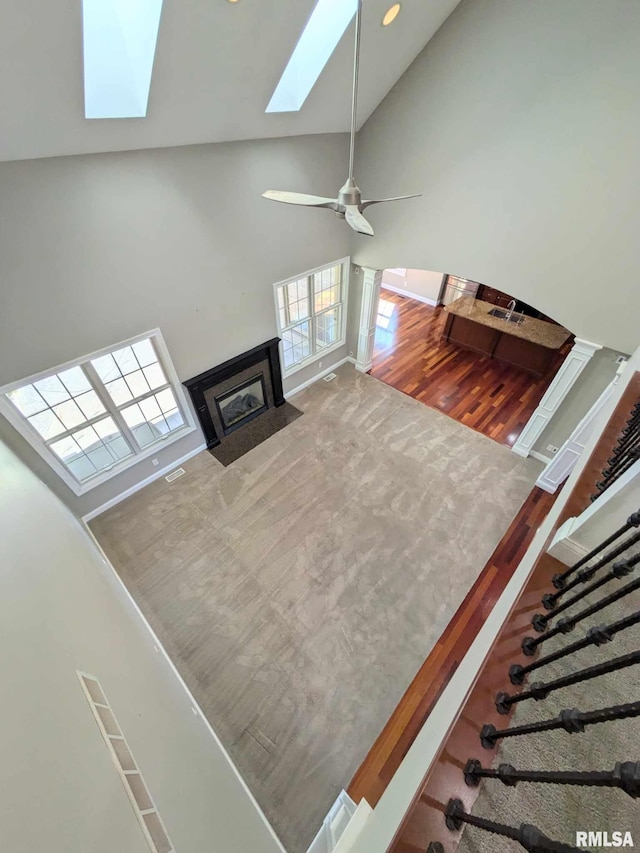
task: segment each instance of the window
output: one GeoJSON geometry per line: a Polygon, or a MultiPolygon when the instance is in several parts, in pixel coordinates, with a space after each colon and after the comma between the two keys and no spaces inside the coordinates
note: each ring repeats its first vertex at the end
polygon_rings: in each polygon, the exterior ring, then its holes
{"type": "Polygon", "coordinates": [[[348,258],[325,267],[320,268],[304,275],[275,285],[278,328],[281,339],[284,376],[289,375],[316,357],[340,346],[345,342],[346,300],[348,285],[348,258]]]}
{"type": "Polygon", "coordinates": [[[181,436],[194,428],[184,398],[160,334],[157,330],[108,349],[39,375],[0,389],[0,410],[76,493],[82,494],[132,464],[156,451],[158,444],[181,436]]]}

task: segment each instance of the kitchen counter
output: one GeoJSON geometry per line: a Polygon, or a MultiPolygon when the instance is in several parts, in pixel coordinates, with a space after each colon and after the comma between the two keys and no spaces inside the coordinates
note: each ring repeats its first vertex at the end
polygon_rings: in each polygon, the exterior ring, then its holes
{"type": "Polygon", "coordinates": [[[518,315],[523,317],[522,323],[512,323],[489,314],[491,310],[495,309],[496,305],[479,300],[472,297],[462,297],[445,307],[446,312],[484,325],[498,331],[553,350],[559,349],[570,337],[571,333],[564,327],[528,316],[518,315]]]}
{"type": "Polygon", "coordinates": [[[523,315],[521,323],[513,323],[489,314],[497,306],[471,297],[461,297],[445,307],[447,318],[442,337],[447,342],[505,362],[539,377],[546,375],[555,360],[557,352],[571,336],[570,331],[559,325],[523,315]]]}

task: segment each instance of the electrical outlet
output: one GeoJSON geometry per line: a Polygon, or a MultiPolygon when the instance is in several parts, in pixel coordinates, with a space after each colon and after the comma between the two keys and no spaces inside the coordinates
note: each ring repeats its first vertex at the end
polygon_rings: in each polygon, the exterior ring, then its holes
{"type": "Polygon", "coordinates": [[[546,448],[547,450],[548,451],[555,454],[558,450],[559,449],[558,447],[551,444],[548,444],[546,448]]]}
{"type": "Polygon", "coordinates": [[[158,466],[159,462],[160,461],[156,458],[153,458],[151,461],[153,466],[158,466]]]}
{"type": "Polygon", "coordinates": [[[354,352],[352,351],[349,352],[349,357],[353,357],[354,356],[354,352]]]}
{"type": "Polygon", "coordinates": [[[322,367],[322,361],[318,362],[318,368],[321,369],[322,367]]]}
{"type": "Polygon", "coordinates": [[[354,272],[357,276],[358,275],[361,273],[361,267],[357,266],[354,266],[354,272]]]}
{"type": "Polygon", "coordinates": [[[623,355],[619,355],[615,360],[616,365],[617,364],[622,364],[626,362],[627,361],[627,357],[623,355]]]}

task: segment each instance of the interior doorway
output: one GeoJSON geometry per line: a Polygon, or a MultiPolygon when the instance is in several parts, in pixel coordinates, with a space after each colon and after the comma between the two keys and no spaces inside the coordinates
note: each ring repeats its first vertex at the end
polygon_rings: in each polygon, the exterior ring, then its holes
{"type": "Polygon", "coordinates": [[[572,333],[533,307],[514,299],[511,295],[462,277],[433,272],[397,268],[383,272],[377,315],[371,375],[508,447],[514,445],[572,346],[572,333]]]}

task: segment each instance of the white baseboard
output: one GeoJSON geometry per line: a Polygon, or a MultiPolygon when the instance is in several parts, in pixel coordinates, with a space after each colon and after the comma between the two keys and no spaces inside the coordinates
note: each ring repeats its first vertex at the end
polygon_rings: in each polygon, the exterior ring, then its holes
{"type": "Polygon", "coordinates": [[[550,555],[567,566],[572,566],[588,554],[589,550],[568,536],[554,544],[548,551],[550,555]]]}
{"type": "Polygon", "coordinates": [[[433,300],[418,294],[382,282],[381,286],[382,288],[393,292],[405,297],[410,298],[428,305],[435,307],[439,304],[436,300],[433,300]]]}
{"type": "Polygon", "coordinates": [[[552,458],[545,455],[536,451],[529,451],[529,456],[543,463],[543,464],[548,465],[552,460],[552,458]]]}
{"type": "Polygon", "coordinates": [[[337,843],[333,853],[349,853],[352,849],[364,827],[373,810],[367,801],[363,798],[357,806],[356,810],[352,816],[350,821],[337,843]]]}
{"type": "Polygon", "coordinates": [[[196,448],[173,462],[169,465],[155,472],[151,475],[95,509],[82,516],[82,521],[86,523],[119,503],[154,481],[167,474],[199,453],[206,449],[206,444],[203,443],[196,448]]]}
{"type": "Polygon", "coordinates": [[[349,362],[350,363],[355,364],[355,358],[347,356],[335,363],[324,369],[315,376],[302,383],[286,393],[285,396],[287,399],[297,394],[344,364],[349,362]]]}

